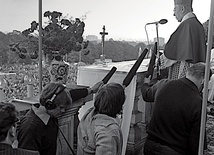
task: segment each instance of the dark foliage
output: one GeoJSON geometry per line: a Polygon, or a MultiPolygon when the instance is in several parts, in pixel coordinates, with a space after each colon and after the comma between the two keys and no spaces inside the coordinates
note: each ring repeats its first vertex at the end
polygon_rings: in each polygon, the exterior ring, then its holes
{"type": "MultiPolygon", "coordinates": [[[[58,51],[58,55],[63,55],[68,54],[74,51],[79,51],[83,49],[87,49],[88,41],[83,41],[83,37],[82,36],[84,31],[85,23],[78,18],[75,18],[75,20],[70,20],[62,18],[62,13],[60,12],[55,11],[51,12],[47,10],[44,14],[44,17],[47,17],[49,20],[48,24],[43,28],[42,29],[42,50],[44,51],[44,55],[48,54],[52,54],[52,52],[58,51]]],[[[22,59],[26,57],[27,52],[31,59],[37,59],[38,55],[38,29],[39,25],[36,21],[32,21],[31,24],[30,28],[29,28],[25,30],[20,34],[24,36],[23,40],[16,42],[10,47],[11,51],[13,51],[18,52],[18,53],[22,59]],[[35,35],[35,31],[37,31],[37,35],[35,35]]]]}
{"type": "MultiPolygon", "coordinates": [[[[37,50],[33,51],[34,48],[30,48],[30,47],[27,48],[28,52],[31,50],[30,54],[26,56],[24,52],[21,53],[10,50],[18,47],[18,43],[16,43],[24,40],[24,38],[20,31],[19,33],[18,31],[14,31],[7,34],[1,33],[0,34],[1,41],[0,44],[0,56],[2,56],[1,60],[3,64],[8,63],[27,63],[38,62],[37,58],[38,54],[37,50]],[[19,56],[24,58],[23,54],[24,55],[25,55],[25,59],[20,59],[19,56]]],[[[112,40],[110,41],[106,41],[105,43],[104,54],[105,54],[107,59],[112,59],[112,61],[116,62],[128,60],[136,60],[138,57],[139,48],[140,46],[142,50],[143,49],[147,46],[143,43],[140,43],[135,46],[130,45],[128,42],[122,41],[123,42],[117,41],[112,40]]],[[[71,63],[74,62],[78,62],[80,54],[81,54],[81,61],[87,64],[91,64],[95,62],[95,59],[99,59],[102,52],[102,45],[103,44],[99,43],[85,42],[88,44],[86,49],[82,49],[81,52],[71,52],[68,54],[67,61],[71,63]]],[[[21,44],[22,46],[19,45],[21,49],[24,44],[21,44]]]]}
{"type": "MultiPolygon", "coordinates": [[[[135,60],[138,58],[139,47],[141,47],[143,49],[146,45],[142,43],[134,47],[126,42],[114,41],[107,41],[105,42],[104,53],[106,59],[112,59],[113,62],[118,62],[122,61],[135,60]]],[[[90,64],[94,63],[95,59],[100,59],[100,55],[102,54],[102,43],[96,44],[89,43],[88,48],[86,48],[90,50],[90,53],[87,55],[82,56],[82,61],[86,63],[90,64]]],[[[79,59],[78,55],[76,55],[76,59],[72,61],[77,62],[78,62],[79,59]]],[[[75,57],[74,55],[73,55],[69,57],[75,57]]]]}

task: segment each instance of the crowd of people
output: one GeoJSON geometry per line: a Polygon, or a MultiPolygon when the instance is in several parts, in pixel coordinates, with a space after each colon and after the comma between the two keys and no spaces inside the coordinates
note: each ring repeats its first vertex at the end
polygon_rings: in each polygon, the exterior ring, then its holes
{"type": "MultiPolygon", "coordinates": [[[[29,78],[32,78],[31,84],[33,85],[34,92],[34,96],[37,96],[39,92],[39,76],[38,72],[40,67],[36,64],[28,64],[30,65],[22,64],[5,64],[7,65],[2,65],[0,68],[0,72],[4,74],[0,75],[1,79],[3,78],[2,84],[3,90],[6,96],[6,100],[10,100],[15,98],[18,99],[23,99],[27,97],[27,85],[29,81],[29,78]]],[[[67,79],[67,83],[74,84],[76,84],[77,72],[77,65],[73,64],[69,64],[69,71],[67,79]]],[[[48,69],[45,67],[43,67],[42,81],[43,87],[47,84],[50,83],[50,75],[48,69]]]]}

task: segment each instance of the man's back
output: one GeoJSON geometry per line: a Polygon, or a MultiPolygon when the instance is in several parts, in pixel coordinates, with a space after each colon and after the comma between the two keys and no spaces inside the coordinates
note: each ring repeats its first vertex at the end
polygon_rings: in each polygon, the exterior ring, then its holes
{"type": "Polygon", "coordinates": [[[179,80],[174,80],[166,84],[161,90],[157,90],[155,101],[155,107],[153,113],[152,119],[151,120],[147,131],[151,139],[166,145],[178,152],[182,154],[187,154],[184,151],[190,150],[190,152],[196,152],[198,147],[199,134],[200,130],[200,122],[201,102],[202,102],[200,94],[197,87],[189,79],[183,78],[179,80]]]}

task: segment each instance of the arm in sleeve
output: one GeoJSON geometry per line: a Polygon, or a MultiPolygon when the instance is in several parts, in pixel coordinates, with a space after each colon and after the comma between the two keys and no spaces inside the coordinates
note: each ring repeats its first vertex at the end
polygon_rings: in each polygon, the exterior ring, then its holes
{"type": "Polygon", "coordinates": [[[98,133],[95,138],[96,144],[96,155],[102,155],[100,154],[111,155],[117,155],[122,153],[122,143],[123,141],[121,135],[120,137],[120,133],[119,130],[113,130],[109,133],[103,132],[98,133]]]}
{"type": "Polygon", "coordinates": [[[74,101],[76,101],[87,96],[89,93],[88,94],[88,89],[86,88],[82,88],[80,89],[72,89],[69,91],[72,99],[74,101]]]}
{"type": "Polygon", "coordinates": [[[157,83],[152,86],[148,86],[150,85],[148,83],[144,83],[141,89],[142,96],[145,101],[148,102],[154,102],[155,94],[158,89],[162,88],[162,86],[170,80],[167,79],[163,79],[157,82],[157,83]]]}
{"type": "Polygon", "coordinates": [[[150,87],[148,83],[144,83],[141,89],[141,91],[143,99],[147,102],[153,102],[154,100],[154,89],[153,91],[152,87],[150,87]]]}

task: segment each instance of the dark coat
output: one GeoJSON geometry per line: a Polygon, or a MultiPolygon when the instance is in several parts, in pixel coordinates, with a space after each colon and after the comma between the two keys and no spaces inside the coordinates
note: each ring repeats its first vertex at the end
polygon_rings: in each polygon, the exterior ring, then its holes
{"type": "MultiPolygon", "coordinates": [[[[155,87],[156,91],[149,91],[148,85],[142,85],[147,89],[143,88],[142,90],[148,90],[141,93],[149,93],[147,94],[143,94],[144,98],[151,100],[154,96],[154,108],[152,117],[148,127],[147,132],[151,139],[156,142],[167,146],[180,153],[184,155],[186,154],[197,155],[198,153],[199,138],[200,132],[201,109],[202,107],[202,98],[198,89],[196,85],[191,81],[186,78],[181,78],[183,79],[173,80],[169,81],[164,84],[155,87]],[[155,92],[157,93],[150,93],[155,92]]],[[[155,88],[153,86],[151,89],[155,88]]]]}
{"type": "Polygon", "coordinates": [[[39,152],[37,151],[33,151],[24,149],[16,148],[12,148],[12,146],[8,144],[0,143],[0,155],[39,155],[39,152]]]}

